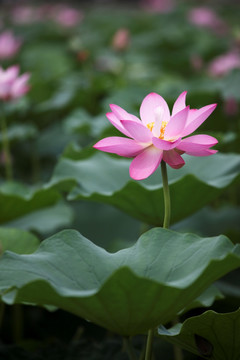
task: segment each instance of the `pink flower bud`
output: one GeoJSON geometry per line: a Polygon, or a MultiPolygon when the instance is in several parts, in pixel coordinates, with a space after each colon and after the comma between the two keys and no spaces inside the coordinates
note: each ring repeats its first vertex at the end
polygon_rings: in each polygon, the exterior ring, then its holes
{"type": "Polygon", "coordinates": [[[231,98],[229,98],[225,100],[224,107],[224,111],[226,115],[231,116],[235,116],[238,112],[238,104],[236,100],[237,99],[231,98]]]}
{"type": "Polygon", "coordinates": [[[14,36],[11,31],[6,31],[1,34],[0,35],[0,58],[1,60],[10,58],[14,56],[18,51],[21,45],[21,41],[15,37],[14,36]]]}
{"type": "Polygon", "coordinates": [[[203,61],[202,57],[198,56],[200,55],[195,54],[190,57],[190,62],[192,66],[193,69],[197,71],[201,70],[203,67],[203,61]]]}
{"type": "Polygon", "coordinates": [[[130,37],[129,30],[125,28],[121,28],[115,33],[113,38],[112,41],[112,45],[115,50],[120,51],[126,50],[126,49],[129,45],[130,41],[130,37]]]}
{"type": "Polygon", "coordinates": [[[80,50],[79,52],[78,50],[77,56],[77,60],[81,63],[83,63],[89,59],[90,54],[88,50],[80,50]]]}
{"type": "Polygon", "coordinates": [[[15,65],[8,68],[9,69],[3,70],[0,66],[0,99],[5,100],[3,101],[8,101],[19,98],[26,94],[29,90],[28,79],[29,81],[30,74],[26,73],[18,77],[19,73],[19,67],[15,65]]]}

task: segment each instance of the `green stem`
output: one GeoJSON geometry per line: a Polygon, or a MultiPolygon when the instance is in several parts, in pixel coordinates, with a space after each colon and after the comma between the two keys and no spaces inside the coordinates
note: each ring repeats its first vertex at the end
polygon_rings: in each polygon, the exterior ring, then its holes
{"type": "Polygon", "coordinates": [[[183,360],[183,353],[181,348],[174,344],[173,346],[174,356],[175,360],[183,360]]]}
{"type": "Polygon", "coordinates": [[[3,151],[5,163],[5,167],[6,179],[10,182],[13,178],[12,164],[11,160],[10,149],[8,138],[7,124],[6,121],[4,114],[2,114],[1,117],[2,136],[2,141],[3,151]]]}
{"type": "Polygon", "coordinates": [[[124,350],[126,351],[128,355],[130,360],[137,360],[137,358],[131,343],[129,337],[123,337],[124,350]]]}
{"type": "Polygon", "coordinates": [[[167,172],[166,164],[163,160],[161,163],[162,178],[163,184],[164,203],[164,217],[163,228],[165,228],[165,229],[169,228],[170,222],[171,204],[170,199],[170,195],[168,183],[168,179],[167,172]]]}
{"type": "Polygon", "coordinates": [[[152,356],[152,349],[154,333],[154,329],[149,329],[148,334],[146,347],[145,360],[151,360],[152,356]]]}
{"type": "Polygon", "coordinates": [[[23,309],[21,304],[14,304],[11,308],[12,312],[12,316],[13,334],[13,338],[16,343],[18,343],[22,340],[23,336],[23,309]]]}
{"type": "MultiPolygon", "coordinates": [[[[165,229],[169,228],[170,222],[171,205],[170,200],[170,195],[168,183],[168,179],[167,172],[166,164],[163,160],[161,163],[162,179],[163,185],[164,205],[164,215],[163,228],[165,228],[165,229]]],[[[151,360],[153,338],[154,336],[154,329],[149,329],[148,334],[146,349],[145,360],[151,360]]]]}
{"type": "Polygon", "coordinates": [[[0,327],[1,329],[4,315],[5,307],[5,302],[4,304],[1,300],[0,303],[0,327]]]}
{"type": "MultiPolygon", "coordinates": [[[[165,208],[164,213],[164,217],[163,228],[169,228],[170,222],[171,204],[170,199],[170,195],[168,183],[167,169],[166,164],[163,160],[161,163],[162,177],[163,184],[164,202],[164,206],[165,208]]],[[[175,360],[181,360],[183,359],[182,350],[178,346],[174,344],[173,347],[174,352],[174,356],[175,360]]]]}
{"type": "MultiPolygon", "coordinates": [[[[183,356],[182,349],[178,346],[175,344],[173,344],[174,358],[176,360],[183,360],[183,356]]],[[[177,316],[171,323],[173,327],[175,325],[180,322],[179,321],[178,317],[177,316]]]]}

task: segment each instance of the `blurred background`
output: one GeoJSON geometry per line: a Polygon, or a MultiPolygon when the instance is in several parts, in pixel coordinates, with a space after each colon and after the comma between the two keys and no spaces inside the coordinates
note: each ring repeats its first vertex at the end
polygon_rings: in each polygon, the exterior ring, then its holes
{"type": "MultiPolygon", "coordinates": [[[[215,136],[219,141],[217,148],[222,154],[233,154],[235,161],[240,155],[240,1],[210,1],[142,0],[108,1],[104,0],[80,1],[0,1],[0,86],[3,76],[2,71],[14,65],[19,65],[19,74],[29,74],[29,88],[26,94],[15,101],[5,101],[0,104],[0,116],[5,113],[14,179],[11,183],[6,182],[5,173],[6,158],[2,149],[4,140],[2,130],[0,134],[0,230],[12,228],[29,232],[40,241],[64,228],[74,228],[96,243],[111,251],[133,244],[148,225],[110,205],[85,200],[73,201],[67,196],[77,179],[71,179],[54,187],[49,185],[59,163],[66,159],[80,162],[91,158],[95,152],[91,146],[103,137],[119,134],[108,121],[105,115],[109,110],[109,104],[116,104],[138,116],[142,99],[150,92],[156,92],[165,98],[171,108],[178,95],[187,89],[187,104],[196,109],[211,103],[218,103],[217,109],[201,127],[200,132],[215,136]]],[[[199,211],[171,226],[179,231],[192,231],[202,236],[227,235],[235,242],[239,242],[240,226],[240,195],[238,182],[234,180],[226,190],[199,211]]],[[[48,313],[45,309],[28,308],[25,317],[28,325],[25,329],[25,338],[48,339],[52,336],[67,340],[73,337],[80,320],[63,312],[48,313]]],[[[239,296],[232,296],[237,287],[239,293],[239,274],[231,274],[228,279],[229,298],[219,309],[234,309],[239,300],[239,296]]],[[[10,322],[5,318],[2,334],[3,342],[10,343],[22,337],[21,330],[12,335],[10,322]]],[[[94,331],[100,339],[102,330],[82,321],[88,337],[92,339],[94,331]]],[[[171,358],[171,350],[161,343],[161,350],[165,359],[171,358]]],[[[54,345],[51,350],[34,359],[53,359],[54,345]]],[[[66,349],[58,344],[56,352],[59,360],[66,349]]],[[[4,360],[9,358],[9,348],[0,347],[4,360]]],[[[19,349],[11,360],[23,358],[19,349]]],[[[84,191],[87,181],[80,180],[80,188],[84,191]]],[[[99,354],[99,346],[94,343],[96,354],[99,354]]],[[[102,348],[103,358],[107,349],[102,348]]],[[[100,174],[95,174],[97,182],[100,174]]],[[[129,181],[127,172],[125,182],[129,181]]],[[[236,164],[234,171],[239,171],[236,164]]]]}
{"type": "MultiPolygon", "coordinates": [[[[240,46],[239,1],[181,1],[167,0],[111,1],[71,1],[70,2],[50,1],[1,1],[0,24],[0,63],[3,70],[14,65],[19,65],[19,74],[29,74],[30,90],[16,101],[9,101],[4,104],[14,175],[16,193],[27,192],[39,189],[51,179],[55,168],[61,158],[72,158],[76,160],[87,158],[94,153],[92,146],[99,138],[118,133],[110,124],[105,115],[109,110],[109,104],[114,103],[137,115],[141,101],[149,92],[156,92],[162,95],[171,107],[178,95],[184,90],[188,90],[187,103],[196,108],[217,102],[218,106],[209,120],[201,126],[201,131],[215,136],[219,141],[218,150],[224,153],[239,153],[240,128],[239,123],[240,77],[240,46]]],[[[16,205],[8,208],[0,220],[3,226],[15,226],[36,232],[41,239],[66,226],[78,228],[88,237],[105,247],[114,249],[113,240],[118,232],[118,241],[130,241],[138,236],[141,223],[111,207],[82,201],[69,203],[58,209],[60,222],[46,217],[44,230],[37,223],[42,216],[35,214],[35,224],[27,218],[21,217],[21,210],[16,211],[16,205]],[[98,214],[94,227],[88,225],[91,213],[98,214]],[[125,227],[120,226],[119,218],[126,223],[125,227]],[[103,225],[108,218],[108,229],[103,225]]],[[[4,180],[5,158],[2,152],[0,165],[2,184],[4,180]]],[[[37,208],[55,204],[55,200],[42,202],[37,208]]],[[[210,225],[209,234],[214,234],[214,225],[210,225]]],[[[239,216],[235,208],[232,217],[239,216]]],[[[239,195],[232,195],[237,203],[239,195]]],[[[217,206],[225,203],[225,198],[217,206]]],[[[25,209],[23,216],[29,212],[25,209]]]]}

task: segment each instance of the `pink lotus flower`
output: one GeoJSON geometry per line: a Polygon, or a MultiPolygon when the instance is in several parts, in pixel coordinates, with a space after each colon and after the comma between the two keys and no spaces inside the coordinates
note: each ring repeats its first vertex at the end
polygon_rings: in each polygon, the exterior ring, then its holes
{"type": "Polygon", "coordinates": [[[142,6],[146,11],[162,13],[166,13],[171,11],[175,6],[175,1],[173,0],[142,0],[141,5],[142,3],[142,6]]]}
{"type": "Polygon", "coordinates": [[[227,98],[224,102],[224,111],[227,116],[233,116],[237,115],[239,109],[237,100],[235,98],[231,97],[229,98],[227,98]]]}
{"type": "Polygon", "coordinates": [[[196,7],[189,11],[188,17],[189,21],[193,24],[199,27],[201,27],[213,30],[217,34],[221,35],[227,32],[227,26],[225,22],[220,18],[216,12],[211,9],[207,7],[196,7]]]}
{"type": "Polygon", "coordinates": [[[4,71],[0,66],[0,99],[4,100],[5,101],[16,99],[24,95],[28,91],[30,87],[27,83],[29,79],[30,75],[30,74],[26,73],[18,77],[19,73],[19,67],[17,66],[11,66],[11,67],[4,71]]]}
{"type": "Polygon", "coordinates": [[[27,24],[42,20],[43,20],[42,14],[39,8],[33,6],[27,5],[18,5],[14,6],[11,12],[12,21],[17,24],[27,24]]]}
{"type": "Polygon", "coordinates": [[[225,75],[234,69],[239,68],[240,68],[240,54],[236,51],[233,50],[225,54],[221,55],[217,57],[209,64],[208,71],[210,75],[216,77],[225,75]]]}
{"type": "Polygon", "coordinates": [[[58,5],[52,8],[52,11],[53,9],[52,16],[53,18],[56,22],[65,27],[72,27],[78,24],[83,18],[83,14],[81,11],[74,8],[70,7],[67,5],[58,5]]]}
{"type": "Polygon", "coordinates": [[[1,60],[10,58],[14,56],[18,51],[21,45],[21,41],[15,37],[14,36],[11,31],[6,31],[1,34],[0,35],[0,58],[1,60]]]}
{"type": "Polygon", "coordinates": [[[155,93],[151,93],[145,97],[141,105],[140,110],[141,120],[135,116],[126,112],[124,109],[116,105],[110,105],[112,112],[106,114],[109,121],[120,131],[128,137],[109,137],[101,140],[94,145],[94,148],[105,152],[114,153],[120,156],[134,158],[130,166],[130,176],[136,180],[141,180],[150,176],[159,166],[162,160],[175,169],[181,168],[185,163],[181,155],[184,153],[194,156],[208,156],[216,153],[218,151],[209,149],[218,142],[214,137],[207,135],[197,135],[186,137],[198,128],[216,108],[216,104],[208,105],[199,109],[190,109],[185,102],[187,92],[185,91],[175,101],[171,115],[166,101],[159,95],[155,93]]]}

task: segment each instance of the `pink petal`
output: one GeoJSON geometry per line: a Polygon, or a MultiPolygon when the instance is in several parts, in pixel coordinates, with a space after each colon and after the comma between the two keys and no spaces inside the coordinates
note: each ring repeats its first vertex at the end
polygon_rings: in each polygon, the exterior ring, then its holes
{"type": "Polygon", "coordinates": [[[162,154],[164,153],[160,150],[152,146],[149,147],[145,149],[145,150],[135,157],[131,163],[129,171],[132,178],[136,180],[141,180],[146,178],[150,176],[158,167],[162,159],[162,154]]]}
{"type": "Polygon", "coordinates": [[[167,104],[165,100],[159,95],[155,93],[151,93],[145,97],[141,105],[140,110],[140,115],[142,122],[146,125],[152,122],[155,122],[156,118],[155,108],[159,107],[163,109],[163,120],[167,122],[169,121],[170,117],[170,112],[167,104]]]}
{"type": "Polygon", "coordinates": [[[5,74],[4,74],[6,78],[4,79],[7,81],[12,81],[16,78],[17,78],[19,71],[19,66],[17,65],[16,65],[9,67],[5,72],[5,74]]]}
{"type": "Polygon", "coordinates": [[[172,112],[172,116],[174,115],[185,108],[186,106],[186,97],[187,91],[185,91],[181,93],[175,102],[173,106],[172,112]]]}
{"type": "Polygon", "coordinates": [[[174,148],[181,142],[181,138],[176,140],[177,141],[172,142],[164,140],[154,137],[152,139],[153,145],[159,149],[164,150],[170,150],[174,148]]]}
{"type": "Polygon", "coordinates": [[[144,146],[139,144],[135,141],[134,140],[121,137],[109,137],[103,139],[96,143],[93,147],[99,150],[110,153],[114,153],[120,156],[128,157],[132,157],[137,155],[145,148],[144,146]]]}
{"type": "Polygon", "coordinates": [[[152,143],[152,132],[145,126],[141,123],[138,123],[134,121],[128,120],[121,120],[120,122],[130,135],[130,137],[131,137],[137,141],[145,143],[152,143]]]}
{"type": "Polygon", "coordinates": [[[164,151],[163,156],[163,160],[170,166],[175,169],[178,169],[182,167],[185,163],[185,162],[182,158],[180,154],[178,153],[173,149],[173,150],[168,151],[164,151]]]}
{"type": "Polygon", "coordinates": [[[183,132],[182,131],[182,136],[186,136],[190,134],[196,130],[210,115],[214,110],[216,108],[217,104],[212,104],[201,108],[201,109],[195,111],[191,111],[189,114],[188,121],[187,119],[187,124],[183,132]]]}
{"type": "Polygon", "coordinates": [[[178,137],[181,136],[187,120],[189,109],[189,107],[185,107],[185,108],[177,113],[173,116],[171,118],[165,129],[164,137],[166,140],[169,139],[173,139],[178,137]]]}
{"type": "Polygon", "coordinates": [[[17,78],[13,84],[11,91],[11,96],[12,94],[13,98],[17,98],[24,95],[29,89],[29,85],[27,83],[29,79],[30,75],[31,74],[26,73],[24,74],[18,78],[17,78]]]}
{"type": "Polygon", "coordinates": [[[176,147],[180,150],[188,153],[188,151],[192,152],[193,151],[197,151],[211,147],[217,144],[219,142],[214,137],[207,135],[196,135],[192,136],[182,140],[181,143],[176,147]]]}
{"type": "Polygon", "coordinates": [[[129,113],[123,109],[119,106],[114,104],[110,104],[110,107],[115,116],[120,120],[133,120],[137,122],[142,122],[137,117],[129,113]]]}
{"type": "Polygon", "coordinates": [[[113,126],[125,135],[131,137],[130,133],[124,128],[120,121],[116,116],[114,113],[107,113],[106,116],[113,126]]]}
{"type": "Polygon", "coordinates": [[[218,152],[219,151],[211,149],[205,148],[201,148],[203,149],[193,150],[189,150],[185,152],[187,154],[193,156],[198,156],[200,157],[205,156],[209,156],[214,154],[218,152]]]}
{"type": "Polygon", "coordinates": [[[11,90],[12,84],[11,82],[5,81],[2,79],[0,79],[0,97],[1,99],[5,99],[9,98],[11,90]]]}
{"type": "Polygon", "coordinates": [[[154,109],[155,119],[154,125],[152,131],[153,135],[157,137],[159,137],[161,132],[162,123],[164,119],[164,111],[162,107],[158,107],[154,109]]]}

